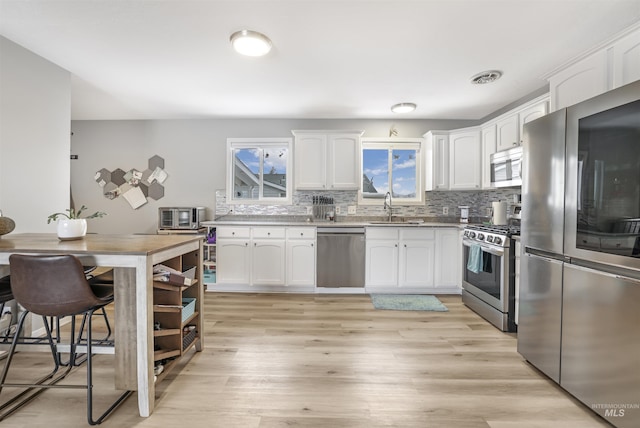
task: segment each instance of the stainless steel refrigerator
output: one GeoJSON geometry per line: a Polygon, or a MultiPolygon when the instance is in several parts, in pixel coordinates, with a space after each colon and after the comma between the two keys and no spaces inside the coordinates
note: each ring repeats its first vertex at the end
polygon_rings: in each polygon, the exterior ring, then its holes
{"type": "Polygon", "coordinates": [[[518,351],[532,364],[597,413],[618,427],[640,427],[640,80],[569,108],[560,110],[525,125],[524,140],[522,202],[522,244],[525,252],[522,257],[518,335],[518,351]]]}

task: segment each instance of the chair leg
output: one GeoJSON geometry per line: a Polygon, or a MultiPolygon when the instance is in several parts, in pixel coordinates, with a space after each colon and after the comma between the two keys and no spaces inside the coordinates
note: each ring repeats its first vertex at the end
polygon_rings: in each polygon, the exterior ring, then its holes
{"type": "Polygon", "coordinates": [[[4,387],[25,387],[26,389],[1,405],[0,406],[0,422],[4,419],[38,396],[48,388],[53,386],[65,377],[71,370],[71,364],[61,375],[55,376],[59,369],[61,367],[56,348],[47,319],[43,316],[43,320],[50,349],[54,362],[54,368],[50,373],[30,384],[7,383],[6,379],[20,336],[28,311],[24,311],[19,318],[13,340],[0,377],[0,393],[4,387]],[[49,382],[45,383],[48,379],[49,382]]]}
{"type": "Polygon", "coordinates": [[[93,378],[92,365],[93,361],[92,348],[92,316],[94,311],[93,310],[88,313],[87,330],[87,355],[86,353],[87,361],[87,420],[90,425],[96,425],[102,423],[104,419],[110,415],[123,401],[131,395],[133,391],[126,391],[117,398],[115,402],[96,420],[93,419],[93,378]]]}

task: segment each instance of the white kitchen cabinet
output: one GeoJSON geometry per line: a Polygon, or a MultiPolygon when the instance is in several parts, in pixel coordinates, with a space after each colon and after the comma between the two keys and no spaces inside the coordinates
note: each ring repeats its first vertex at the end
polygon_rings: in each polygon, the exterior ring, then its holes
{"type": "Polygon", "coordinates": [[[285,285],[285,239],[253,239],[251,271],[251,285],[285,285]]]}
{"type": "Polygon", "coordinates": [[[640,80],[640,29],[619,40],[613,47],[613,89],[635,81],[640,80]]]}
{"type": "Polygon", "coordinates": [[[368,227],[366,233],[366,266],[365,285],[368,292],[391,292],[395,291],[410,292],[425,292],[432,291],[434,287],[434,272],[435,254],[437,250],[435,243],[435,232],[433,228],[399,227],[368,227]]]}
{"type": "Polygon", "coordinates": [[[524,125],[547,114],[548,112],[548,101],[545,99],[543,100],[523,109],[518,112],[519,130],[519,144],[522,144],[523,132],[524,125]]]}
{"type": "Polygon", "coordinates": [[[398,284],[399,288],[423,289],[432,288],[434,283],[435,245],[433,229],[420,229],[402,228],[400,231],[398,272],[399,270],[398,284]]]}
{"type": "Polygon", "coordinates": [[[608,55],[606,50],[602,50],[568,67],[549,78],[551,111],[555,111],[580,102],[605,92],[609,89],[607,71],[608,55]]]}
{"type": "Polygon", "coordinates": [[[285,285],[285,227],[217,227],[217,285],[237,284],[250,285],[285,285]]]}
{"type": "Polygon", "coordinates": [[[519,145],[520,141],[519,130],[518,114],[514,113],[503,118],[496,122],[497,139],[496,142],[496,150],[500,151],[509,149],[519,145]]]}
{"type": "Polygon", "coordinates": [[[383,289],[396,288],[398,285],[398,278],[399,232],[398,228],[388,227],[366,228],[365,251],[365,285],[368,290],[377,291],[383,289]]]}
{"type": "Polygon", "coordinates": [[[250,235],[250,228],[233,228],[217,227],[217,273],[216,284],[249,284],[250,280],[250,270],[246,267],[250,266],[251,260],[250,235]]]}
{"type": "Polygon", "coordinates": [[[360,142],[362,131],[292,131],[295,137],[294,150],[295,188],[299,190],[357,190],[360,186],[360,165],[361,161],[360,142]]]}
{"type": "Polygon", "coordinates": [[[435,247],[437,250],[435,254],[435,270],[434,287],[437,288],[452,290],[461,290],[461,282],[462,268],[461,264],[462,256],[462,244],[461,231],[457,228],[438,228],[435,232],[435,247]]]}
{"type": "Polygon", "coordinates": [[[425,134],[426,148],[425,153],[426,191],[437,190],[449,190],[449,131],[431,131],[425,134]]]}
{"type": "Polygon", "coordinates": [[[481,153],[480,128],[465,128],[465,129],[453,131],[449,134],[449,186],[450,190],[475,190],[480,188],[481,184],[481,153]]]}
{"type": "Polygon", "coordinates": [[[314,287],[316,282],[316,227],[292,228],[287,228],[286,253],[286,285],[291,286],[314,287]]]}
{"type": "Polygon", "coordinates": [[[482,175],[482,189],[491,189],[491,177],[490,158],[492,154],[496,152],[496,127],[495,123],[481,127],[482,152],[482,163],[481,167],[482,175]]]}

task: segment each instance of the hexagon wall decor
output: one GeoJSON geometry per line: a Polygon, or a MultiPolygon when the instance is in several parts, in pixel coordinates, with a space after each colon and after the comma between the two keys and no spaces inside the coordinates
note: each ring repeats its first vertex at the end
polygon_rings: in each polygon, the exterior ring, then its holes
{"type": "Polygon", "coordinates": [[[109,199],[114,199],[120,196],[124,197],[133,209],[136,209],[148,202],[148,198],[158,200],[164,197],[164,186],[162,185],[168,176],[164,168],[164,159],[157,155],[155,155],[148,160],[148,168],[143,171],[132,169],[125,171],[119,168],[113,171],[103,168],[97,172],[94,177],[95,181],[102,187],[104,196],[109,199]]]}

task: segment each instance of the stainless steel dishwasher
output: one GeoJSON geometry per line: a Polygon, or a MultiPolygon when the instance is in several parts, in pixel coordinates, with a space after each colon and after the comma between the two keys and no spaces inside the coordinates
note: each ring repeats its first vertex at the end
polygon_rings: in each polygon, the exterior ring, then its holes
{"type": "Polygon", "coordinates": [[[365,232],[364,227],[325,227],[319,226],[317,230],[317,287],[326,288],[363,288],[365,281],[365,232]]]}

